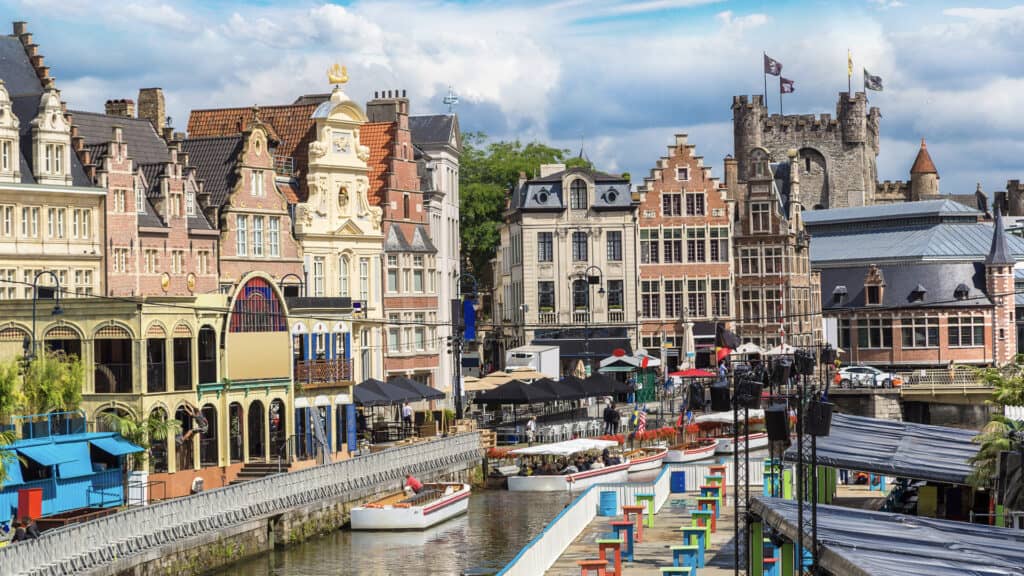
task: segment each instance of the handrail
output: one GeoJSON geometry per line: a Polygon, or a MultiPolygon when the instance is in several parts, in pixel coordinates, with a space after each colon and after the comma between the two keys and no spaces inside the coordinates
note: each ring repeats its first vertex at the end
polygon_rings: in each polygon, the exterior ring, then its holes
{"type": "Polygon", "coordinates": [[[371,492],[393,481],[397,487],[406,474],[428,474],[459,463],[474,462],[482,456],[479,434],[474,432],[455,435],[432,441],[396,447],[356,458],[218,488],[182,498],[158,502],[148,506],[132,508],[94,520],[47,531],[39,538],[0,548],[0,566],[3,574],[84,573],[99,565],[127,558],[147,550],[202,533],[219,531],[250,519],[266,517],[328,498],[371,492]]]}

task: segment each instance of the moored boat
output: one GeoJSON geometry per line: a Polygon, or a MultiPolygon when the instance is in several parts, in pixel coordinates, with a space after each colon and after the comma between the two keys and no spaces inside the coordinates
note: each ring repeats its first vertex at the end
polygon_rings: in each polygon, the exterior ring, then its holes
{"type": "MultiPolygon", "coordinates": [[[[569,473],[551,474],[537,474],[513,476],[508,477],[508,490],[513,491],[567,491],[574,492],[581,491],[595,484],[605,482],[627,482],[631,462],[626,458],[619,462],[608,465],[597,463],[589,469],[569,473]]],[[[617,447],[617,441],[584,438],[512,450],[509,454],[522,457],[551,458],[564,459],[570,463],[573,456],[584,453],[600,451],[617,447]]]]}
{"type": "Polygon", "coordinates": [[[660,448],[642,448],[630,451],[623,455],[630,460],[629,472],[637,472],[661,468],[668,452],[667,448],[662,447],[660,448]]]}
{"type": "Polygon", "coordinates": [[[670,447],[664,461],[667,463],[676,463],[697,461],[713,457],[718,446],[718,439],[708,438],[700,438],[695,441],[670,447]]]}
{"type": "MultiPolygon", "coordinates": [[[[735,416],[732,411],[703,414],[693,419],[696,424],[706,431],[707,436],[717,441],[716,453],[723,454],[732,454],[738,452],[734,440],[733,428],[735,416]]],[[[765,448],[768,444],[767,433],[763,431],[764,411],[760,409],[750,409],[745,412],[749,420],[739,419],[741,433],[739,444],[739,450],[743,450],[744,444],[749,443],[749,449],[765,448]],[[759,426],[760,429],[751,429],[759,426]]]]}
{"type": "Polygon", "coordinates": [[[458,483],[425,483],[420,493],[410,496],[403,492],[398,492],[351,510],[351,529],[356,530],[423,530],[467,511],[471,489],[468,484],[458,483]]]}
{"type": "MultiPolygon", "coordinates": [[[[749,442],[749,448],[753,450],[766,447],[768,446],[768,437],[766,432],[755,432],[740,437],[739,442],[739,450],[743,451],[745,442],[749,442]]],[[[716,452],[722,454],[733,454],[738,451],[732,436],[720,437],[716,438],[717,442],[716,452]]]]}

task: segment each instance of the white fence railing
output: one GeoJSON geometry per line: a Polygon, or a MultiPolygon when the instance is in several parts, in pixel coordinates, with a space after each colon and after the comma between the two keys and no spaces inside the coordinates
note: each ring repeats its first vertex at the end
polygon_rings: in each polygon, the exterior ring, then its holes
{"type": "MultiPolygon", "coordinates": [[[[636,494],[655,493],[655,511],[659,511],[669,497],[671,489],[671,472],[685,472],[686,492],[697,491],[709,471],[709,465],[683,464],[666,464],[654,481],[645,483],[620,483],[598,484],[587,489],[548,524],[540,534],[531,541],[499,572],[497,576],[535,576],[546,572],[576,539],[597,515],[601,492],[613,491],[617,493],[617,514],[621,514],[621,505],[635,502],[636,494]]],[[[763,485],[763,459],[751,459],[748,471],[751,485],[763,485]]],[[[733,468],[730,463],[727,468],[726,480],[727,486],[733,486],[733,468]]]]}
{"type": "Polygon", "coordinates": [[[478,433],[466,433],[434,441],[398,447],[356,458],[216,489],[187,497],[164,501],[149,506],[131,509],[91,521],[45,532],[41,537],[0,548],[0,576],[26,574],[51,576],[84,573],[93,569],[165,544],[207,532],[214,532],[250,519],[283,512],[295,507],[351,493],[374,492],[391,481],[396,488],[407,473],[422,474],[479,459],[482,452],[478,433]]]}

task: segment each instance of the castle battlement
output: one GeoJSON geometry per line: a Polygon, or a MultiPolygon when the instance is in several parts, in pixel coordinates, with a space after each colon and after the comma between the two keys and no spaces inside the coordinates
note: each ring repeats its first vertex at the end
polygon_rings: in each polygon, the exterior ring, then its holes
{"type": "Polygon", "coordinates": [[[828,113],[817,116],[813,114],[785,115],[774,114],[764,120],[763,131],[768,132],[802,131],[821,132],[834,132],[839,130],[840,125],[838,120],[828,113]]]}
{"type": "Polygon", "coordinates": [[[733,96],[733,101],[732,108],[735,109],[740,107],[747,108],[752,108],[756,107],[761,108],[765,107],[763,95],[753,95],[749,96],[745,95],[739,95],[737,96],[733,96]]]}

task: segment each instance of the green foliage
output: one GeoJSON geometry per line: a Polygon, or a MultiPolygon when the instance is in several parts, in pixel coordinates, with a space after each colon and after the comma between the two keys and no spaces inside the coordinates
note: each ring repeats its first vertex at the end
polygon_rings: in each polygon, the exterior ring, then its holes
{"type": "Polygon", "coordinates": [[[166,419],[153,414],[143,421],[133,416],[124,416],[111,412],[105,412],[102,417],[105,423],[113,430],[129,441],[145,449],[146,450],[131,455],[131,468],[135,470],[143,470],[145,466],[148,452],[152,442],[166,440],[178,432],[181,428],[180,422],[176,419],[166,419]]]}
{"type": "Polygon", "coordinates": [[[463,148],[460,160],[460,229],[464,260],[469,261],[469,270],[476,278],[481,287],[490,286],[492,281],[489,260],[495,255],[499,240],[499,229],[502,222],[506,192],[517,184],[521,171],[529,177],[538,175],[540,164],[564,163],[569,167],[591,167],[586,159],[569,157],[569,150],[553,148],[538,142],[523,143],[519,141],[488,141],[485,133],[463,133],[463,148]]]}
{"type": "MultiPolygon", "coordinates": [[[[34,358],[24,370],[23,374],[22,395],[23,399],[21,409],[28,414],[41,414],[51,412],[77,410],[81,402],[81,394],[85,378],[85,368],[77,356],[68,356],[61,353],[45,352],[34,358]]],[[[2,373],[6,374],[6,367],[2,373]]]]}
{"type": "Polygon", "coordinates": [[[1019,355],[1009,364],[999,368],[991,367],[977,370],[976,376],[994,389],[989,403],[995,406],[996,411],[980,434],[974,437],[973,441],[980,445],[978,454],[970,460],[974,470],[968,480],[972,486],[993,488],[997,464],[1000,452],[1019,448],[1011,438],[1011,434],[1024,431],[1024,422],[1013,420],[1002,415],[1004,406],[1024,406],[1024,355],[1019,355]]]}
{"type": "Polygon", "coordinates": [[[8,476],[7,470],[7,466],[13,466],[18,465],[21,459],[18,455],[11,451],[6,451],[1,448],[4,446],[12,443],[17,439],[13,431],[4,431],[0,433],[0,488],[2,488],[8,476]]]}
{"type": "Polygon", "coordinates": [[[23,397],[21,391],[21,381],[20,368],[17,362],[13,361],[0,363],[0,424],[7,423],[9,418],[20,409],[23,401],[23,397]]]}

